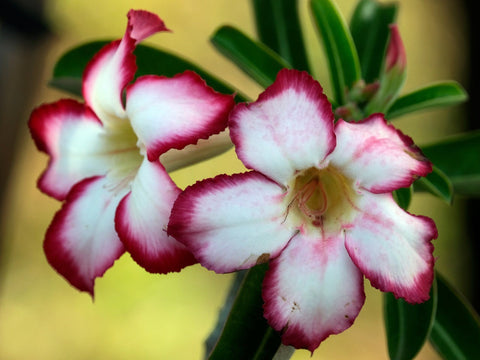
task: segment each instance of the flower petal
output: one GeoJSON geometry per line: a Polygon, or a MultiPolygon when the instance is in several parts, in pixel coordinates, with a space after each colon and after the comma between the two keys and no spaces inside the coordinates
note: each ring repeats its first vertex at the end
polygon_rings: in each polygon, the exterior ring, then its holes
{"type": "Polygon", "coordinates": [[[38,186],[45,193],[59,200],[64,200],[74,184],[86,178],[99,175],[104,175],[113,168],[125,169],[138,164],[140,155],[135,145],[135,140],[127,136],[111,136],[105,132],[104,128],[93,112],[86,106],[73,100],[64,99],[54,103],[42,105],[33,111],[29,123],[31,134],[39,150],[45,152],[51,157],[48,167],[39,179],[38,186]]]}
{"type": "Polygon", "coordinates": [[[274,329],[282,332],[282,342],[286,345],[291,345],[297,348],[305,348],[312,352],[318,347],[320,343],[330,335],[340,333],[352,325],[364,302],[365,298],[363,287],[363,276],[353,263],[345,250],[343,234],[334,235],[323,238],[315,238],[306,234],[299,233],[290,242],[278,257],[271,262],[263,283],[264,315],[274,329]]]}
{"type": "Polygon", "coordinates": [[[86,102],[104,123],[112,123],[116,120],[124,118],[125,114],[122,102],[122,92],[126,85],[133,79],[136,70],[135,59],[133,51],[138,43],[145,38],[157,32],[164,31],[168,31],[163,22],[157,15],[141,10],[131,10],[128,14],[128,22],[125,34],[121,40],[113,41],[102,48],[89,63],[86,68],[83,77],[83,95],[86,102]]]}
{"type": "Polygon", "coordinates": [[[126,189],[115,192],[105,190],[113,185],[104,177],[92,177],[81,182],[74,186],[68,196],[64,205],[55,216],[47,231],[44,246],[45,253],[49,263],[72,285],[78,289],[90,293],[93,298],[95,278],[102,276],[106,270],[112,266],[115,260],[123,254],[124,248],[114,229],[114,214],[119,201],[125,194],[126,189]]]}
{"type": "Polygon", "coordinates": [[[194,144],[200,139],[207,139],[210,135],[219,133],[226,128],[228,114],[234,103],[233,96],[218,93],[206,85],[205,81],[189,70],[172,78],[160,76],[145,76],[138,78],[134,84],[127,88],[127,112],[140,143],[146,147],[147,155],[150,161],[156,160],[163,153],[172,148],[181,149],[189,144],[194,144]]]}
{"type": "Polygon", "coordinates": [[[270,258],[276,257],[288,242],[295,232],[284,225],[285,215],[285,209],[282,205],[285,190],[255,171],[231,176],[224,175],[202,181],[188,188],[180,194],[174,205],[168,228],[168,233],[187,246],[202,265],[217,272],[222,273],[249,268],[258,263],[266,262],[270,258]]]}
{"type": "Polygon", "coordinates": [[[390,194],[373,194],[365,193],[356,204],[361,211],[352,227],[345,230],[346,236],[346,248],[352,259],[370,281],[373,286],[385,292],[392,292],[396,297],[400,297],[411,303],[423,302],[429,298],[429,292],[433,279],[433,267],[434,263],[432,239],[437,238],[437,231],[435,225],[431,219],[425,217],[412,215],[406,212],[397,205],[390,194]]]}
{"type": "Polygon", "coordinates": [[[286,185],[296,171],[319,165],[323,160],[335,147],[335,135],[333,131],[334,117],[331,106],[319,83],[306,73],[293,70],[284,69],[279,72],[274,83],[261,94],[256,102],[249,104],[242,103],[237,105],[231,113],[229,124],[232,140],[236,147],[237,155],[246,166],[262,173],[282,185],[286,185]]]}
{"type": "Polygon", "coordinates": [[[356,180],[357,185],[375,193],[391,192],[399,188],[410,186],[417,177],[427,175],[432,169],[431,163],[423,156],[421,152],[413,143],[412,139],[402,133],[387,123],[382,114],[374,114],[362,122],[350,123],[340,120],[336,124],[335,130],[337,138],[337,148],[329,157],[331,164],[340,169],[346,176],[356,180]]]}
{"type": "Polygon", "coordinates": [[[131,186],[131,192],[124,197],[118,207],[115,219],[116,229],[126,249],[137,263],[148,271],[155,273],[166,273],[180,270],[184,267],[197,262],[185,246],[166,234],[166,229],[171,209],[180,189],[175,185],[159,162],[150,162],[145,158],[131,186]]]}

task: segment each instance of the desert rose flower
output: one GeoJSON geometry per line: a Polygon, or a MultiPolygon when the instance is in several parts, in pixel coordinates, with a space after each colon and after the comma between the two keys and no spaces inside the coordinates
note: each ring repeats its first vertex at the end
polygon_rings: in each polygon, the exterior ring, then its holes
{"type": "Polygon", "coordinates": [[[251,171],[230,176],[224,175],[201,181],[185,189],[175,202],[168,227],[168,233],[187,246],[202,265],[221,274],[249,268],[268,261],[269,267],[263,283],[264,315],[274,330],[281,331],[283,344],[314,351],[328,335],[340,333],[351,326],[364,303],[363,278],[367,278],[374,287],[414,304],[427,300],[432,282],[434,261],[431,240],[437,237],[437,231],[432,219],[411,214],[398,207],[392,196],[392,190],[410,186],[417,177],[427,175],[433,167],[410,139],[385,121],[383,115],[375,114],[360,122],[349,123],[339,119],[335,124],[331,106],[319,83],[306,73],[287,69],[280,71],[275,82],[261,94],[256,102],[238,104],[231,113],[229,121],[230,134],[239,158],[251,171]]]}
{"type": "Polygon", "coordinates": [[[31,134],[39,150],[49,154],[49,165],[37,184],[42,191],[64,203],[47,230],[44,248],[49,263],[77,289],[88,292],[93,296],[95,279],[103,274],[126,249],[135,261],[150,272],[163,273],[177,271],[197,261],[184,246],[167,235],[165,230],[172,205],[180,190],[172,181],[158,158],[170,149],[179,149],[225,130],[228,115],[233,105],[233,96],[215,93],[196,73],[186,72],[171,78],[156,76],[141,76],[133,83],[136,67],[133,51],[138,43],[154,33],[168,30],[161,19],[156,15],[142,10],[128,12],[128,24],[124,37],[103,47],[89,63],[84,72],[82,89],[85,103],[67,99],[43,105],[33,111],[29,123],[31,134]]]}

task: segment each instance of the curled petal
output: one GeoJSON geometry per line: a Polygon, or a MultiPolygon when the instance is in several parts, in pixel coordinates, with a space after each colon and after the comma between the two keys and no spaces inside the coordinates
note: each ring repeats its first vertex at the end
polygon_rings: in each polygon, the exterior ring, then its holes
{"type": "Polygon", "coordinates": [[[181,149],[190,144],[194,144],[200,139],[205,139],[224,130],[227,124],[227,116],[234,103],[233,96],[218,93],[206,85],[205,81],[193,72],[187,71],[172,78],[151,75],[138,78],[135,83],[127,89],[127,112],[140,143],[146,147],[147,156],[150,161],[156,160],[162,154],[170,149],[181,149]]]}
{"type": "Polygon", "coordinates": [[[159,162],[150,162],[145,158],[131,186],[131,192],[124,197],[118,207],[115,219],[116,229],[126,249],[137,263],[148,271],[155,273],[164,273],[180,271],[184,267],[197,262],[185,246],[166,234],[166,229],[172,206],[180,190],[172,181],[159,162]]]}
{"type": "Polygon", "coordinates": [[[250,172],[231,176],[222,175],[212,179],[205,180],[187,188],[184,192],[180,194],[174,205],[168,228],[168,233],[187,246],[202,265],[219,273],[224,273],[249,268],[259,263],[265,262],[270,258],[275,258],[285,246],[293,235],[296,230],[287,228],[284,224],[285,216],[282,204],[283,190],[277,185],[257,172],[250,172]]]}
{"type": "Polygon", "coordinates": [[[335,147],[335,135],[333,131],[334,117],[331,106],[319,83],[306,73],[293,70],[284,69],[279,72],[274,83],[261,94],[256,102],[250,104],[240,103],[234,109],[230,117],[229,124],[232,140],[236,147],[237,155],[246,166],[262,173],[280,184],[285,185],[296,171],[319,165],[324,159],[335,147]]]}
{"type": "Polygon", "coordinates": [[[116,208],[120,200],[125,194],[126,190],[112,191],[106,191],[113,185],[104,177],[92,177],[81,182],[74,186],[68,196],[64,205],[55,216],[47,231],[44,246],[46,256],[51,266],[64,277],[68,282],[79,290],[89,292],[93,298],[95,279],[103,275],[105,271],[113,265],[114,261],[123,254],[124,248],[115,231],[113,221],[116,208]]]}
{"type": "Polygon", "coordinates": [[[358,186],[362,187],[373,193],[391,192],[399,188],[410,186],[417,177],[427,175],[432,169],[431,163],[423,156],[421,152],[413,143],[412,139],[402,133],[391,125],[388,125],[382,114],[374,114],[362,122],[350,123],[340,120],[336,124],[337,148],[329,157],[331,164],[338,168],[349,177],[356,180],[358,186]]]}
{"type": "Polygon", "coordinates": [[[411,303],[419,303],[425,301],[429,298],[429,291],[432,284],[434,274],[433,269],[434,264],[432,239],[437,238],[437,231],[435,225],[431,219],[425,217],[412,215],[406,212],[397,205],[390,194],[374,194],[364,193],[357,205],[361,212],[357,217],[352,227],[345,230],[346,236],[346,249],[355,263],[369,280],[374,287],[386,292],[392,292],[396,297],[400,297],[411,303]]]}
{"type": "Polygon", "coordinates": [[[286,345],[307,349],[312,352],[318,347],[320,343],[330,335],[340,333],[352,325],[364,303],[363,276],[353,263],[345,250],[343,234],[327,236],[323,238],[315,238],[306,234],[299,233],[290,242],[278,257],[271,262],[263,283],[264,314],[270,325],[276,330],[282,332],[282,342],[286,345]]]}
{"type": "Polygon", "coordinates": [[[136,45],[143,40],[154,34],[158,32],[166,31],[170,31],[165,25],[163,21],[155,14],[144,10],[135,10],[131,9],[127,15],[128,19],[128,23],[125,36],[134,39],[136,45]]]}
{"type": "Polygon", "coordinates": [[[125,87],[134,77],[136,69],[135,58],[133,51],[138,42],[157,32],[164,31],[168,31],[163,22],[157,15],[141,10],[131,10],[128,14],[128,23],[124,37],[120,40],[114,41],[104,46],[88,64],[83,75],[83,84],[82,91],[86,102],[104,123],[112,123],[125,117],[124,108],[122,102],[122,92],[125,87]]]}

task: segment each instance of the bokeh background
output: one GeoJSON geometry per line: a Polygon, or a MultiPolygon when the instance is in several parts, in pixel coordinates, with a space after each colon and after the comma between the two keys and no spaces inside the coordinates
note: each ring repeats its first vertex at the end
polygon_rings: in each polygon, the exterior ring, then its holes
{"type": "MultiPolygon", "coordinates": [[[[141,270],[126,253],[96,284],[94,301],[86,294],[77,292],[47,264],[42,250],[43,234],[61,204],[36,190],[36,180],[46,164],[46,156],[36,151],[28,132],[27,123],[31,110],[43,102],[50,102],[69,95],[47,87],[56,59],[70,48],[90,40],[120,38],[124,32],[129,8],[143,8],[159,14],[173,32],[155,35],[144,43],[167,49],[197,63],[254,99],[262,89],[218,53],[209,42],[209,38],[218,26],[229,23],[255,37],[254,25],[250,0],[210,0],[105,0],[101,1],[79,0],[2,0],[0,7],[0,106],[1,157],[0,298],[0,360],[129,359],[202,359],[205,339],[212,329],[233,277],[229,275],[217,275],[196,265],[172,275],[153,275],[141,270]]],[[[470,64],[472,31],[469,24],[470,15],[463,2],[456,0],[400,0],[398,23],[407,50],[408,74],[404,93],[434,81],[453,79],[470,89],[472,72],[470,64]]],[[[451,207],[428,195],[420,194],[415,197],[411,211],[432,217],[437,223],[440,235],[436,242],[437,269],[469,297],[474,298],[471,237],[465,230],[468,202],[457,197],[451,207]]],[[[382,295],[365,281],[367,301],[354,326],[340,335],[330,337],[311,355],[306,351],[297,351],[292,359],[387,359],[382,312],[382,295]]],[[[395,124],[421,145],[468,128],[468,104],[440,110],[429,111],[396,120],[395,124]]],[[[200,178],[245,170],[232,150],[214,159],[171,174],[182,189],[200,178]]],[[[330,87],[325,58],[312,23],[307,0],[300,0],[302,21],[314,75],[329,93],[330,87]]],[[[350,18],[356,0],[338,0],[338,4],[346,18],[350,18]]],[[[428,343],[417,359],[440,359],[428,343]]]]}

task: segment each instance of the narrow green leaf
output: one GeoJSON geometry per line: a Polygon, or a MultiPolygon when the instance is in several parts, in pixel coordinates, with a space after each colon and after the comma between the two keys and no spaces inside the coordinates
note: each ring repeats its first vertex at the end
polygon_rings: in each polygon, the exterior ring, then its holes
{"type": "Polygon", "coordinates": [[[441,276],[437,272],[438,294],[438,303],[437,312],[429,340],[438,353],[446,360],[467,360],[480,359],[480,318],[466,299],[457,291],[441,276]]]}
{"type": "Polygon", "coordinates": [[[480,196],[480,130],[477,130],[449,137],[435,143],[423,146],[421,148],[424,154],[431,160],[433,164],[445,174],[452,183],[455,194],[470,196],[480,196]]]}
{"type": "Polygon", "coordinates": [[[263,44],[250,38],[239,30],[229,26],[223,26],[216,31],[210,40],[216,48],[223,54],[231,60],[242,70],[254,80],[264,87],[271,85],[274,81],[278,72],[283,68],[291,68],[291,65],[288,63],[272,50],[263,44]]]}
{"type": "Polygon", "coordinates": [[[274,356],[277,352],[281,344],[280,337],[278,333],[270,327],[267,331],[252,360],[272,360],[274,356]]]}
{"type": "Polygon", "coordinates": [[[276,52],[296,69],[301,70],[309,71],[308,61],[298,14],[298,0],[252,0],[255,18],[257,33],[261,42],[276,52]]]}
{"type": "Polygon", "coordinates": [[[235,273],[234,279],[231,285],[227,296],[219,313],[216,324],[209,336],[205,341],[205,359],[208,359],[208,355],[212,352],[222,332],[228,317],[231,311],[232,307],[246,276],[248,272],[247,270],[243,270],[235,273]]]}
{"type": "Polygon", "coordinates": [[[242,284],[219,339],[208,360],[238,360],[253,359],[262,360],[271,359],[280,345],[280,335],[276,332],[272,331],[263,316],[263,301],[261,295],[261,289],[264,276],[268,266],[266,263],[255,267],[249,270],[242,284]]]}
{"type": "Polygon", "coordinates": [[[317,28],[322,39],[323,44],[329,64],[332,84],[334,95],[334,100],[340,105],[345,105],[346,93],[352,86],[356,82],[361,79],[359,61],[353,40],[345,21],[335,3],[330,0],[311,0],[310,4],[317,28]]]}
{"type": "MultiPolygon", "coordinates": [[[[198,74],[213,88],[217,91],[228,94],[236,93],[236,101],[244,101],[248,98],[241,94],[225,83],[198,66],[178,56],[166,51],[148,46],[140,44],[135,51],[137,67],[136,77],[149,74],[162,75],[170,77],[188,70],[194,71],[198,74]]],[[[67,52],[59,59],[54,68],[53,75],[50,85],[58,89],[67,91],[78,96],[82,96],[81,87],[82,75],[86,65],[92,58],[108,41],[96,41],[75,47],[67,52]]]]}
{"type": "Polygon", "coordinates": [[[417,111],[433,108],[459,104],[466,101],[468,99],[468,95],[461,85],[454,81],[445,81],[447,82],[436,83],[399,97],[392,105],[389,109],[386,117],[390,120],[417,111]]]}
{"type": "Polygon", "coordinates": [[[453,197],[453,186],[450,180],[438,167],[434,166],[432,172],[425,177],[420,177],[414,184],[414,191],[427,191],[439,198],[443,200],[449,204],[451,204],[453,197]]]}
{"type": "Polygon", "coordinates": [[[394,191],[393,193],[393,197],[396,202],[402,209],[407,210],[411,202],[412,194],[412,187],[407,187],[409,188],[400,188],[394,191]]]}
{"type": "Polygon", "coordinates": [[[350,23],[350,28],[352,35],[358,54],[361,66],[362,77],[366,83],[370,83],[378,79],[383,63],[390,33],[389,25],[395,22],[398,9],[398,3],[381,3],[375,0],[360,0],[357,5],[353,13],[350,23]]]}
{"type": "Polygon", "coordinates": [[[390,293],[384,293],[384,316],[386,331],[389,356],[391,360],[409,360],[414,358],[421,349],[427,339],[433,324],[436,312],[437,302],[436,286],[434,281],[430,294],[430,299],[424,303],[418,304],[410,304],[402,299],[396,299],[394,295],[390,293]]]}

